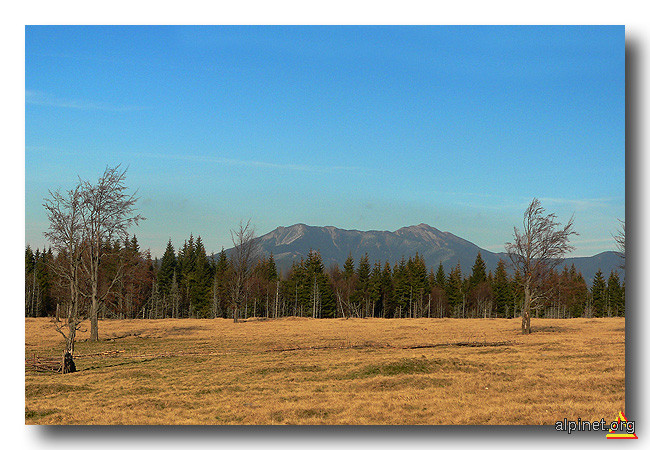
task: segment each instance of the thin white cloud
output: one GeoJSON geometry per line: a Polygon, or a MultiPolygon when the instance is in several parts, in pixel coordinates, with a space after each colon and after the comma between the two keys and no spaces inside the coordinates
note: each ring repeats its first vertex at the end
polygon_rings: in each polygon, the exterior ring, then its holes
{"type": "Polygon", "coordinates": [[[610,247],[614,245],[615,242],[613,238],[602,238],[600,239],[576,239],[571,242],[574,244],[609,244],[610,247]]]}
{"type": "Polygon", "coordinates": [[[613,197],[606,197],[602,198],[580,199],[554,198],[540,198],[541,203],[547,203],[563,205],[579,210],[580,210],[611,207],[613,202],[617,201],[617,199],[613,197]]]}
{"type": "Polygon", "coordinates": [[[219,157],[201,156],[189,154],[180,155],[176,154],[144,153],[136,153],[136,156],[160,159],[184,161],[234,166],[259,168],[263,169],[284,170],[318,173],[347,172],[355,172],[359,170],[357,167],[339,166],[320,166],[287,164],[281,164],[255,160],[242,160],[219,157]]]}
{"type": "Polygon", "coordinates": [[[25,93],[25,103],[33,105],[52,106],[52,107],[73,109],[86,110],[106,111],[113,112],[125,112],[143,110],[143,107],[135,106],[130,106],[112,105],[104,103],[94,102],[90,102],[82,100],[68,99],[63,99],[40,91],[26,90],[25,93]]]}

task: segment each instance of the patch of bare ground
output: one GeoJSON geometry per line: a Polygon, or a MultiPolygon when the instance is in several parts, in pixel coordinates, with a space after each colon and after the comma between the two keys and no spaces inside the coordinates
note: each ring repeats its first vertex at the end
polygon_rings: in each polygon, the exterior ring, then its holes
{"type": "MultiPolygon", "coordinates": [[[[599,319],[533,320],[533,335],[520,335],[518,319],[479,319],[320,319],[291,318],[275,320],[252,320],[236,324],[229,320],[105,320],[100,322],[100,342],[88,342],[88,327],[83,327],[76,350],[77,373],[63,375],[25,371],[25,422],[29,424],[543,424],[552,424],[566,416],[599,421],[625,408],[625,323],[623,318],[599,319]]],[[[25,319],[25,357],[60,357],[63,344],[50,319],[25,319]]]]}

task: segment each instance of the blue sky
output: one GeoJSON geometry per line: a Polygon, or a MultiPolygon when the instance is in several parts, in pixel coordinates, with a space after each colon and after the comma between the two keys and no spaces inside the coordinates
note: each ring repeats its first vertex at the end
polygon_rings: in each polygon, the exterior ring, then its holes
{"type": "Polygon", "coordinates": [[[491,251],[501,251],[533,196],[564,222],[575,212],[577,257],[614,249],[613,235],[625,215],[625,177],[624,27],[27,27],[25,37],[25,242],[43,248],[47,219],[41,204],[49,189],[68,188],[80,177],[96,180],[107,164],[129,166],[127,184],[140,192],[140,212],[149,219],[134,231],[143,247],[160,256],[169,238],[178,246],[191,234],[201,235],[209,252],[230,246],[230,231],[243,219],[251,218],[259,234],[299,222],[344,228],[393,230],[422,222],[457,235],[491,251]]]}

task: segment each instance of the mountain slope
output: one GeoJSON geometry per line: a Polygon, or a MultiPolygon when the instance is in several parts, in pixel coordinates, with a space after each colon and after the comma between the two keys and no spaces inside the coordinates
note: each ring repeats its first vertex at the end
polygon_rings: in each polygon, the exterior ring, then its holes
{"type": "Polygon", "coordinates": [[[378,260],[382,262],[388,261],[393,265],[403,257],[407,258],[418,253],[422,256],[430,267],[437,266],[439,262],[450,267],[460,261],[462,267],[469,263],[471,267],[478,251],[482,251],[479,247],[450,233],[446,233],[424,224],[402,228],[394,232],[382,231],[370,231],[344,230],[333,227],[314,227],[300,224],[287,227],[281,227],[259,238],[260,247],[264,254],[273,253],[279,267],[286,268],[290,266],[292,261],[305,257],[311,249],[320,250],[325,266],[335,263],[341,266],[350,253],[356,261],[367,252],[371,263],[378,260]]]}
{"type": "MultiPolygon", "coordinates": [[[[383,264],[388,260],[392,266],[403,257],[407,259],[418,253],[425,261],[429,270],[436,270],[441,262],[447,274],[453,266],[459,263],[464,274],[469,274],[479,250],[488,270],[495,271],[499,258],[508,261],[506,253],[493,253],[478,246],[449,232],[444,232],[425,224],[400,228],[394,232],[345,230],[330,226],[320,227],[297,224],[287,227],[280,227],[258,238],[260,250],[266,256],[273,253],[278,269],[285,273],[293,262],[306,257],[311,249],[320,251],[325,267],[336,264],[341,268],[350,253],[356,262],[367,252],[371,264],[378,260],[383,264]]],[[[569,265],[573,263],[583,274],[589,285],[599,267],[607,277],[612,269],[622,272],[618,267],[620,261],[615,252],[605,252],[592,257],[566,259],[565,263],[569,265]]]]}

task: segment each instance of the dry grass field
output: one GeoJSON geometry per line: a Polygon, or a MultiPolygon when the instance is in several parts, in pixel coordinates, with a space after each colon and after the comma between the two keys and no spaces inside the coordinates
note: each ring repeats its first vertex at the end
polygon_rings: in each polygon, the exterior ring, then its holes
{"type": "MultiPolygon", "coordinates": [[[[234,322],[227,320],[100,320],[100,342],[88,343],[89,332],[82,332],[76,350],[77,373],[65,374],[25,372],[25,422],[29,424],[507,424],[550,425],[563,418],[589,420],[611,419],[625,404],[625,320],[620,318],[603,319],[533,320],[533,335],[519,335],[520,321],[501,319],[287,319],[234,322]],[[456,345],[472,342],[477,346],[456,345]]],[[[49,318],[25,319],[25,356],[59,356],[64,344],[49,318]]]]}

